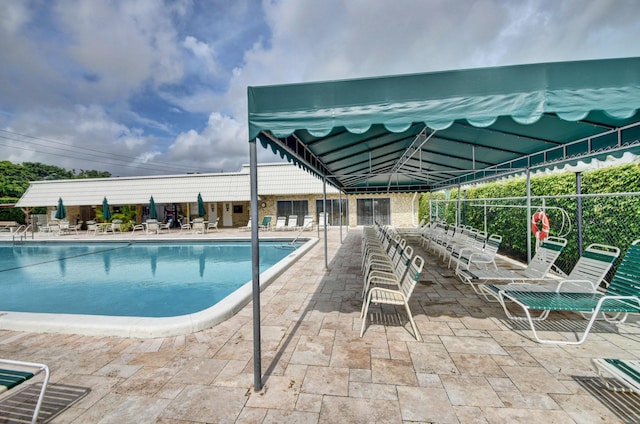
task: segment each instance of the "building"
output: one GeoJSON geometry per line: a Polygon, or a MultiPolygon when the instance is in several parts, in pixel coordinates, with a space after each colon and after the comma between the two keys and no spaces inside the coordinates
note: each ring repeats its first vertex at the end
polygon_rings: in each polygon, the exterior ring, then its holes
{"type": "MultiPolygon", "coordinates": [[[[135,222],[143,222],[149,215],[149,201],[153,195],[158,218],[164,222],[191,219],[198,216],[197,196],[201,195],[205,205],[209,222],[220,217],[220,227],[238,227],[247,225],[250,214],[250,183],[249,166],[245,164],[239,172],[179,175],[60,180],[31,182],[29,187],[16,204],[28,216],[34,207],[47,207],[46,222],[54,219],[59,198],[63,199],[69,221],[73,223],[102,218],[95,210],[102,208],[103,198],[107,199],[112,211],[116,213],[126,206],[135,211],[135,222]]],[[[258,176],[259,216],[282,216],[297,215],[300,226],[305,215],[312,215],[316,221],[323,210],[324,185],[322,180],[294,165],[283,163],[258,165],[258,176]]],[[[341,195],[338,190],[327,184],[326,188],[328,225],[340,225],[342,215],[342,225],[371,225],[375,221],[400,226],[409,226],[417,224],[419,196],[415,193],[360,195],[341,195]]]]}

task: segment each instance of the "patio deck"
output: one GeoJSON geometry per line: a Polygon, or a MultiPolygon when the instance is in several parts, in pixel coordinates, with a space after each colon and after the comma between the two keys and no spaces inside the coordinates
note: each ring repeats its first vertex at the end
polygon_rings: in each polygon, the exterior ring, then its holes
{"type": "MultiPolygon", "coordinates": [[[[0,357],[43,362],[52,369],[51,384],[78,386],[91,390],[86,396],[54,418],[52,423],[329,423],[408,422],[475,423],[535,422],[558,423],[618,423],[640,418],[638,395],[609,393],[601,386],[590,363],[592,357],[640,358],[640,327],[637,320],[621,326],[598,324],[582,346],[541,345],[532,341],[521,324],[507,321],[499,304],[488,303],[459,281],[437,260],[418,247],[416,251],[427,259],[425,269],[411,301],[411,308],[423,341],[415,341],[404,315],[378,314],[370,321],[363,339],[359,337],[362,278],[360,274],[361,230],[343,230],[344,243],[340,244],[338,228],[329,230],[329,270],[325,270],[323,239],[261,294],[263,391],[257,393],[252,391],[253,377],[252,305],[245,306],[240,313],[216,327],[189,335],[155,339],[137,339],[15,332],[0,329],[0,357]],[[618,399],[625,399],[625,406],[612,405],[618,399]]],[[[549,329],[571,337],[571,328],[584,322],[569,314],[550,317],[549,329]]],[[[199,237],[215,238],[249,236],[248,232],[222,229],[199,237]]],[[[169,237],[181,236],[175,230],[169,237]]]]}

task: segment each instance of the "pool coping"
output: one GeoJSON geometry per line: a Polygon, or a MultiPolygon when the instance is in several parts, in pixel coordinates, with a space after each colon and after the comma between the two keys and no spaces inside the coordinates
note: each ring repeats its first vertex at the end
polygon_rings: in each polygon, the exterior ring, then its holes
{"type": "MultiPolygon", "coordinates": [[[[0,329],[16,331],[47,333],[76,334],[99,336],[112,336],[134,338],[155,338],[190,334],[216,325],[233,316],[252,300],[253,293],[252,280],[249,281],[216,304],[204,310],[190,314],[172,317],[140,317],[69,314],[36,313],[0,311],[0,329]]],[[[300,247],[268,269],[260,274],[260,292],[270,284],[316,244],[320,239],[313,237],[305,238],[306,242],[300,247]]],[[[197,239],[154,238],[153,240],[170,242],[183,241],[202,241],[197,239]]],[[[218,238],[216,241],[247,241],[246,238],[218,238]]],[[[263,240],[268,241],[276,240],[291,241],[291,238],[264,237],[263,240]]],[[[69,240],[69,242],[85,242],[88,240],[69,240]]],[[[128,240],[108,240],[120,243],[128,240]]],[[[132,242],[146,240],[137,239],[132,242]]]]}

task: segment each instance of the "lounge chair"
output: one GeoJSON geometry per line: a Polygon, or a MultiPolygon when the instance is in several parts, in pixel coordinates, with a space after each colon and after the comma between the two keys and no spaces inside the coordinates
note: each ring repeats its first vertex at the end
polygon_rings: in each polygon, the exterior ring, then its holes
{"type": "Polygon", "coordinates": [[[303,224],[297,228],[301,231],[312,230],[313,228],[314,220],[312,216],[310,215],[305,215],[303,219],[303,224]]]}
{"type": "Polygon", "coordinates": [[[243,226],[238,229],[245,231],[250,231],[252,227],[251,222],[251,218],[249,218],[249,219],[246,226],[243,226]]]}
{"type": "MultiPolygon", "coordinates": [[[[498,293],[501,290],[538,291],[557,291],[560,282],[563,291],[578,292],[596,292],[605,277],[620,254],[620,249],[614,246],[598,244],[592,244],[587,247],[578,261],[573,268],[569,275],[557,281],[550,280],[520,282],[503,285],[497,285],[484,283],[477,286],[487,300],[500,300],[498,293]]],[[[507,309],[504,310],[508,313],[507,309]]]]}
{"type": "Polygon", "coordinates": [[[272,217],[273,216],[264,216],[262,221],[259,225],[259,229],[262,230],[269,230],[270,228],[272,217]]]}
{"type": "Polygon", "coordinates": [[[217,232],[218,232],[218,226],[220,218],[221,217],[217,217],[214,222],[209,222],[207,225],[207,231],[213,229],[217,232]]]}
{"type": "Polygon", "coordinates": [[[364,335],[369,307],[371,304],[404,306],[413,330],[415,339],[420,341],[420,336],[412,316],[409,305],[409,301],[422,271],[424,265],[424,261],[421,256],[415,255],[411,263],[401,282],[399,288],[393,289],[378,287],[374,287],[370,289],[363,304],[361,314],[362,321],[360,337],[364,335]]]}
{"type": "Polygon", "coordinates": [[[23,383],[29,380],[44,371],[44,378],[40,392],[32,417],[32,423],[36,424],[46,390],[47,385],[49,381],[50,373],[48,366],[44,364],[3,359],[0,359],[0,395],[18,388],[23,383]]]}
{"type": "Polygon", "coordinates": [[[287,225],[285,228],[285,230],[295,230],[297,227],[297,215],[289,215],[287,223],[287,225]]]}
{"type": "Polygon", "coordinates": [[[593,358],[592,362],[601,380],[609,390],[616,392],[633,392],[640,395],[640,360],[604,359],[606,358],[593,358]],[[612,377],[625,387],[617,387],[611,384],[606,377],[612,377]]]}
{"type": "Polygon", "coordinates": [[[457,268],[456,273],[462,282],[470,285],[477,294],[481,294],[477,287],[478,284],[485,283],[492,281],[497,281],[506,283],[511,282],[533,280],[541,280],[546,279],[553,280],[554,278],[547,275],[553,264],[567,244],[567,240],[563,238],[550,236],[542,242],[528,266],[521,270],[510,270],[500,269],[496,270],[477,268],[479,267],[457,268]]]}
{"type": "Polygon", "coordinates": [[[284,230],[286,225],[286,217],[284,216],[278,216],[276,220],[276,224],[274,225],[272,229],[275,231],[284,230]]]}
{"type": "Polygon", "coordinates": [[[123,221],[120,219],[114,219],[111,224],[110,228],[111,232],[115,234],[116,231],[121,232],[122,232],[121,226],[123,221]]]}
{"type": "Polygon", "coordinates": [[[485,268],[492,264],[493,269],[498,269],[495,260],[499,248],[502,240],[502,236],[495,234],[493,234],[487,238],[484,244],[481,248],[472,245],[471,247],[464,249],[451,255],[449,266],[450,267],[452,261],[456,263],[456,271],[457,273],[461,266],[468,268],[472,265],[478,266],[480,264],[484,265],[485,268]]]}
{"type": "Polygon", "coordinates": [[[363,289],[362,296],[364,298],[372,285],[382,285],[391,286],[394,288],[399,288],[400,284],[411,262],[414,252],[412,246],[406,246],[403,248],[398,245],[396,254],[393,256],[391,268],[382,269],[380,268],[373,268],[365,277],[365,281],[363,289]]]}
{"type": "Polygon", "coordinates": [[[87,234],[89,234],[93,233],[93,235],[97,235],[98,231],[99,231],[99,227],[96,221],[87,221],[87,234]]]}
{"type": "Polygon", "coordinates": [[[497,293],[501,298],[501,302],[510,301],[521,308],[525,312],[525,317],[516,317],[510,314],[508,318],[528,321],[535,340],[541,343],[560,344],[580,344],[584,342],[600,312],[608,322],[623,323],[630,313],[640,313],[640,240],[636,240],[629,248],[624,257],[605,293],[595,292],[568,292],[563,290],[561,282],[555,292],[543,291],[529,291],[501,290],[497,293]],[[570,311],[591,315],[584,332],[576,341],[570,340],[557,340],[541,339],[536,332],[534,322],[546,319],[551,311],[570,311]],[[531,316],[530,311],[540,311],[539,315],[535,317],[531,316]],[[612,318],[606,315],[612,313],[612,318]]]}

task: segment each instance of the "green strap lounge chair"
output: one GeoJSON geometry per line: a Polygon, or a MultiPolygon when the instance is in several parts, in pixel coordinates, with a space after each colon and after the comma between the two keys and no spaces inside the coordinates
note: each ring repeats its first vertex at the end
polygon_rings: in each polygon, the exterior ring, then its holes
{"type": "Polygon", "coordinates": [[[507,283],[521,281],[549,279],[554,279],[547,275],[552,266],[563,250],[567,243],[567,240],[563,238],[550,236],[541,242],[534,256],[527,267],[521,270],[489,269],[472,266],[465,268],[457,268],[456,273],[463,283],[469,284],[477,294],[482,294],[476,285],[493,281],[507,283]]]}
{"type": "Polygon", "coordinates": [[[540,343],[561,344],[580,344],[584,342],[600,312],[608,322],[623,323],[630,313],[636,314],[640,312],[640,240],[636,240],[629,248],[605,293],[595,292],[568,292],[562,290],[561,284],[555,292],[543,291],[533,291],[499,290],[500,302],[510,301],[522,308],[526,316],[518,317],[509,314],[510,319],[528,321],[535,340],[540,343]],[[551,311],[569,311],[589,314],[590,318],[583,334],[575,340],[557,340],[541,339],[536,332],[535,322],[546,319],[551,311]],[[540,316],[532,318],[530,311],[540,311],[540,316]],[[609,317],[609,312],[615,315],[609,317]]]}
{"type": "MultiPolygon", "coordinates": [[[[564,278],[557,281],[552,281],[546,280],[511,283],[506,285],[482,284],[478,286],[479,290],[485,297],[489,301],[501,300],[498,294],[500,290],[535,291],[546,291],[555,292],[560,287],[561,291],[568,292],[596,292],[607,274],[620,254],[620,249],[614,246],[598,244],[592,244],[587,247],[578,261],[573,268],[569,275],[564,278]]],[[[506,314],[508,311],[504,304],[506,314]]]]}
{"type": "Polygon", "coordinates": [[[40,392],[32,417],[32,423],[35,424],[37,421],[44,397],[50,374],[48,366],[43,364],[5,359],[0,359],[0,395],[7,393],[14,389],[16,389],[22,384],[44,371],[44,378],[40,392]]]}
{"type": "Polygon", "coordinates": [[[640,360],[627,360],[599,358],[593,358],[592,362],[600,378],[607,388],[615,392],[633,392],[640,395],[640,360]],[[626,387],[617,387],[613,385],[608,381],[607,377],[612,377],[626,387]]]}

